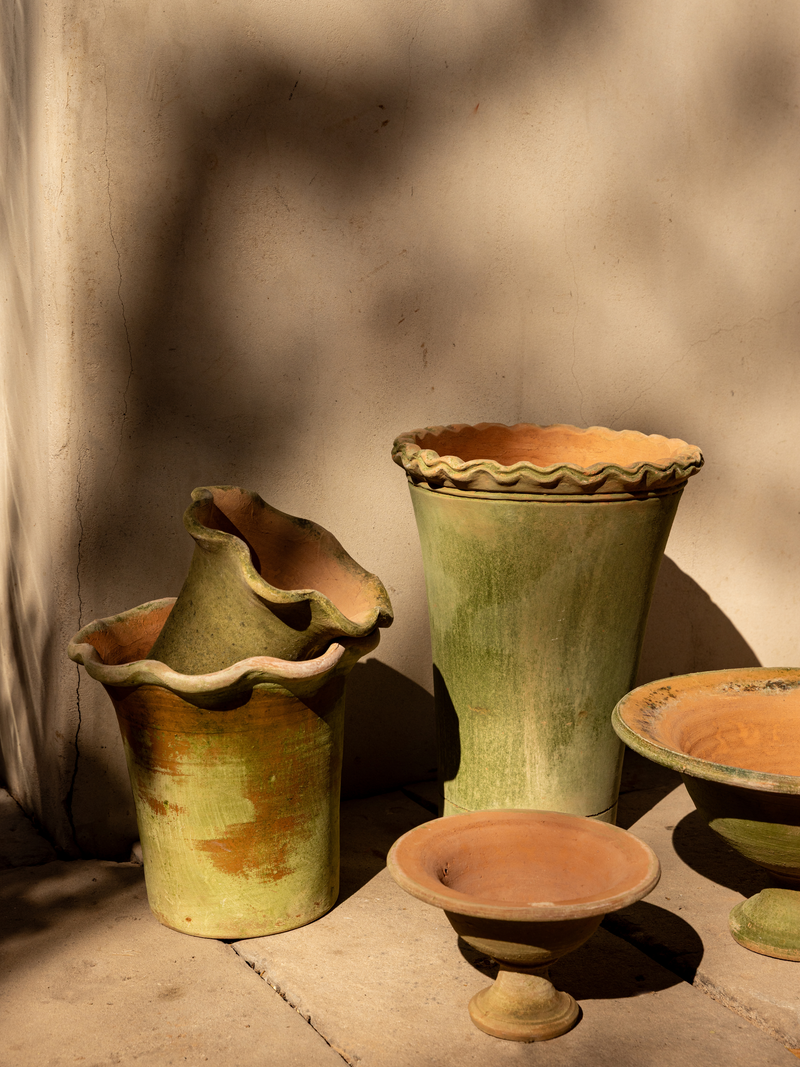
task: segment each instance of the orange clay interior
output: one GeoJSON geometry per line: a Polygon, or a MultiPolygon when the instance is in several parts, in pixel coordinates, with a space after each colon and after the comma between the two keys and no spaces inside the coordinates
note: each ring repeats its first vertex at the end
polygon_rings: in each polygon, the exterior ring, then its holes
{"type": "Polygon", "coordinates": [[[541,468],[566,464],[581,469],[610,464],[627,468],[646,461],[655,465],[666,465],[678,458],[680,453],[666,439],[625,432],[611,438],[594,433],[579,432],[569,427],[540,427],[524,424],[517,427],[466,428],[460,431],[437,434],[423,433],[416,439],[420,449],[431,449],[440,456],[453,456],[465,462],[473,460],[492,460],[505,467],[520,462],[527,462],[541,468]]]}
{"type": "Polygon", "coordinates": [[[776,691],[728,694],[695,692],[685,699],[670,703],[668,710],[659,717],[657,729],[649,728],[650,734],[667,748],[721,765],[772,774],[800,776],[800,690],[793,689],[783,692],[776,691]]]}
{"type": "Polygon", "coordinates": [[[251,550],[254,565],[263,579],[273,587],[286,591],[313,589],[323,594],[350,620],[357,622],[371,610],[374,600],[360,570],[347,555],[333,535],[310,526],[305,529],[271,507],[262,508],[237,492],[214,490],[214,503],[200,519],[205,526],[231,533],[243,540],[251,550]]]}
{"type": "Polygon", "coordinates": [[[173,602],[171,601],[161,609],[142,614],[135,614],[123,621],[113,624],[109,629],[98,629],[88,636],[87,641],[95,648],[103,663],[110,665],[129,663],[146,658],[173,607],[173,602]]]}
{"type": "Polygon", "coordinates": [[[553,821],[520,822],[504,821],[499,812],[488,822],[461,829],[453,819],[442,819],[435,832],[411,838],[397,854],[397,860],[410,878],[435,890],[443,885],[478,902],[522,907],[533,903],[572,904],[606,899],[637,886],[648,874],[649,857],[637,840],[615,833],[611,835],[603,831],[604,824],[553,821]]]}

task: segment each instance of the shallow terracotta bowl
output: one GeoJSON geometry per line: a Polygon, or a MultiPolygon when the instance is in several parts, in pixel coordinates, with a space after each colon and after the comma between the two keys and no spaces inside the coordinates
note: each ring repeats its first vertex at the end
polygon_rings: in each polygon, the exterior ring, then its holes
{"type": "Polygon", "coordinates": [[[412,830],[396,841],[387,860],[390,873],[402,888],[425,902],[442,908],[459,936],[477,950],[499,961],[501,969],[496,985],[475,995],[469,1009],[475,1025],[495,1036],[528,1041],[554,1037],[572,1027],[578,1016],[577,1005],[568,994],[556,992],[547,979],[547,967],[561,956],[579,947],[595,932],[605,914],[623,907],[646,895],[656,885],[661,870],[653,850],[632,835],[611,824],[550,811],[492,810],[436,819],[412,830]]]}

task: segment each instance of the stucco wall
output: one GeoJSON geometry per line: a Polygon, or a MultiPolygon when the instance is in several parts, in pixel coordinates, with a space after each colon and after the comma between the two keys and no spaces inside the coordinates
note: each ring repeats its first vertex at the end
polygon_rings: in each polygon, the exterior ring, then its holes
{"type": "MultiPolygon", "coordinates": [[[[594,423],[682,437],[703,447],[708,465],[686,490],[663,568],[643,660],[642,678],[709,667],[797,663],[800,569],[797,541],[798,359],[798,11],[790,0],[643,5],[634,0],[284,3],[277,0],[60,3],[28,7],[29,31],[3,40],[4,71],[35,50],[28,89],[13,85],[25,126],[5,121],[4,220],[8,223],[9,181],[25,200],[32,244],[17,234],[19,279],[6,266],[4,394],[18,421],[6,424],[4,559],[27,591],[23,654],[40,671],[31,708],[14,688],[24,673],[6,628],[3,751],[8,784],[68,848],[73,825],[83,851],[121,855],[135,830],[117,728],[103,691],[64,659],[64,642],[82,623],[178,590],[192,551],[180,517],[196,485],[231,483],[258,490],[273,505],[323,524],[390,589],[397,619],[374,655],[353,677],[345,781],[349,791],[374,790],[425,775],[433,766],[429,646],[419,550],[403,477],[388,457],[394,435],[417,426],[477,420],[594,423]]],[[[3,18],[19,20],[21,7],[3,0],[3,18]]]]}

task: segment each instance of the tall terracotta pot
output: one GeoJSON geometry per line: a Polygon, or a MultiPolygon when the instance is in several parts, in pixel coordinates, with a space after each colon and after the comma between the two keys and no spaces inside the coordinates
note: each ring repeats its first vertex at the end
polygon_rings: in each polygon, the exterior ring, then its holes
{"type": "Polygon", "coordinates": [[[339,809],[345,680],[355,662],[379,643],[378,627],[391,622],[391,608],[380,581],[360,568],[325,530],[272,509],[255,495],[225,486],[196,490],[184,520],[205,557],[195,561],[179,598],[153,602],[84,627],[70,643],[69,655],[105,686],[117,714],[134,794],[150,908],[162,923],[180,931],[206,937],[247,938],[287,930],[317,919],[336,903],[339,875],[339,809]],[[300,582],[297,591],[271,585],[267,578],[284,580],[289,572],[300,582]],[[312,658],[286,658],[286,649],[310,647],[312,658]],[[272,558],[280,552],[295,554],[291,569],[272,558]],[[207,665],[189,674],[185,662],[207,665]],[[355,604],[357,617],[338,618],[355,604]],[[314,586],[323,585],[331,595],[330,601],[314,586]],[[233,648],[245,657],[230,663],[233,648]],[[277,643],[284,656],[268,654],[277,643]],[[221,600],[221,610],[215,613],[214,594],[221,600]]]}
{"type": "Polygon", "coordinates": [[[685,482],[703,463],[699,450],[681,441],[592,427],[479,424],[428,428],[404,434],[394,442],[393,457],[407,473],[421,543],[431,626],[443,814],[495,808],[546,808],[614,822],[623,750],[610,724],[611,710],[633,683],[657,571],[685,482]]]}

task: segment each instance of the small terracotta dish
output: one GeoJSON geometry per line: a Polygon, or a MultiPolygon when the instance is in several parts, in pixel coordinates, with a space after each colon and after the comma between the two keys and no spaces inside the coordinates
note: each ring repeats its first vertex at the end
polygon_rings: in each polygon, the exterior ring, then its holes
{"type": "Polygon", "coordinates": [[[478,1028],[495,1037],[526,1042],[555,1038],[568,1031],[578,1019],[579,1009],[573,997],[554,988],[547,975],[550,964],[585,943],[597,929],[604,915],[645,897],[657,884],[661,870],[653,850],[629,833],[611,824],[551,811],[491,810],[441,818],[419,826],[399,838],[386,859],[391,875],[403,889],[427,903],[442,908],[457,934],[470,946],[496,960],[500,968],[495,984],[478,992],[469,1003],[470,1016],[478,1028]]]}
{"type": "Polygon", "coordinates": [[[732,908],[729,927],[736,942],[753,951],[786,960],[800,961],[800,669],[743,668],[670,677],[638,687],[622,699],[614,710],[612,724],[623,741],[645,757],[680,772],[690,796],[708,825],[736,850],[768,871],[775,884],[732,908]]]}

